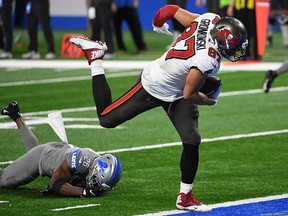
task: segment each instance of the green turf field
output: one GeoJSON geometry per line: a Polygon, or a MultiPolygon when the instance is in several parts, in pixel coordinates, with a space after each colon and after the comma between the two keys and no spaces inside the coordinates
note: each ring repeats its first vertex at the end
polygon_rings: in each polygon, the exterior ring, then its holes
{"type": "MultiPolygon", "coordinates": [[[[18,99],[25,120],[30,123],[33,131],[41,143],[60,140],[47,123],[33,124],[32,120],[46,118],[49,111],[54,110],[61,110],[65,120],[70,119],[65,124],[69,142],[82,147],[89,147],[100,152],[114,152],[121,159],[123,167],[123,176],[116,188],[101,198],[88,199],[60,197],[42,197],[39,193],[49,182],[48,178],[41,177],[31,183],[16,190],[0,189],[0,215],[105,215],[134,215],[175,209],[175,203],[180,181],[179,161],[181,150],[179,138],[162,109],[158,108],[143,114],[115,129],[105,129],[95,128],[77,129],[78,125],[95,126],[99,125],[95,112],[89,77],[89,70],[34,69],[18,69],[0,68],[0,85],[4,83],[11,83],[0,87],[0,107],[4,106],[12,99],[18,99]],[[73,77],[87,76],[88,80],[51,83],[40,83],[44,79],[73,77]],[[95,204],[94,206],[78,209],[65,210],[57,212],[52,210],[74,206],[84,206],[90,204],[95,204]],[[12,85],[17,81],[39,80],[38,84],[12,85]],[[150,145],[151,149],[131,151],[131,147],[142,147],[150,145]],[[163,144],[162,148],[151,148],[156,144],[163,144]],[[170,143],[176,144],[169,147],[164,145],[170,143]],[[116,151],[125,148],[123,152],[116,151]]],[[[199,200],[206,204],[212,204],[243,199],[283,194],[288,194],[287,145],[288,140],[287,109],[288,105],[287,90],[277,92],[273,91],[268,94],[261,93],[229,96],[230,92],[261,89],[264,72],[244,71],[236,71],[232,73],[219,73],[219,77],[224,81],[223,93],[227,95],[219,98],[218,105],[213,107],[200,106],[200,129],[203,140],[200,150],[200,159],[199,170],[195,181],[194,192],[199,200]],[[212,141],[210,139],[220,137],[224,140],[212,141]],[[243,135],[239,139],[234,135],[243,135]]],[[[13,161],[25,153],[16,129],[5,129],[12,122],[0,117],[0,168],[8,165],[4,162],[13,161]]],[[[136,76],[117,77],[108,79],[115,99],[134,83],[136,76]]],[[[277,55],[281,46],[278,42],[279,49],[268,48],[265,58],[270,61],[282,61],[287,55],[287,51],[281,48],[282,54],[277,55]]],[[[273,87],[288,87],[288,75],[284,74],[275,81],[273,87]]],[[[152,57],[129,54],[124,58],[141,59],[148,59],[152,57]]],[[[155,48],[153,56],[165,46],[164,42],[160,48],[155,48]]],[[[107,70],[106,74],[113,73],[113,70],[107,70]]]]}

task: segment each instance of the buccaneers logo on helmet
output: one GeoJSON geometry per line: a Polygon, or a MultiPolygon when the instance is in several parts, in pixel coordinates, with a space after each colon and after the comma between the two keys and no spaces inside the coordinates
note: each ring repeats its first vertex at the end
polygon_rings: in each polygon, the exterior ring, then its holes
{"type": "Polygon", "coordinates": [[[215,33],[220,37],[221,37],[224,42],[225,40],[226,48],[228,49],[235,46],[239,41],[241,39],[233,35],[233,34],[229,29],[223,28],[225,29],[221,29],[219,32],[215,33]]]}
{"type": "Polygon", "coordinates": [[[222,17],[221,19],[217,21],[215,25],[211,31],[211,35],[215,42],[217,42],[218,48],[218,49],[222,55],[226,58],[231,61],[237,61],[243,58],[245,54],[248,43],[247,36],[247,31],[244,25],[238,19],[231,17],[222,17]]]}

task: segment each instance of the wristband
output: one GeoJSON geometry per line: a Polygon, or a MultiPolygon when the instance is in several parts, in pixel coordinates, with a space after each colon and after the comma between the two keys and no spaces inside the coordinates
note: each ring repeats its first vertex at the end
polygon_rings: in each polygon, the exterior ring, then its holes
{"type": "Polygon", "coordinates": [[[174,18],[174,16],[180,7],[176,5],[175,5],[170,4],[163,7],[159,10],[157,12],[154,17],[152,22],[154,26],[158,27],[162,27],[167,20],[174,18]]]}
{"type": "Polygon", "coordinates": [[[66,182],[64,180],[60,179],[59,179],[57,180],[53,183],[53,184],[51,188],[52,190],[53,191],[59,194],[60,194],[60,191],[62,187],[66,182]]]}

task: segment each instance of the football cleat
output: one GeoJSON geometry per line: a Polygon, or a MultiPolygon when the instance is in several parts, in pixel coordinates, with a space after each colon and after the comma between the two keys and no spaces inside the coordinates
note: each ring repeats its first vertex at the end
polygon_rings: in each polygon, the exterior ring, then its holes
{"type": "Polygon", "coordinates": [[[22,59],[40,59],[41,57],[40,53],[35,51],[29,51],[29,52],[22,54],[22,59]]]}
{"type": "Polygon", "coordinates": [[[100,41],[93,41],[87,38],[83,37],[74,37],[70,38],[70,40],[71,44],[72,43],[79,48],[81,48],[84,53],[86,58],[87,58],[89,65],[94,61],[99,59],[103,59],[104,55],[108,48],[107,47],[105,41],[104,43],[100,41]]]}
{"type": "Polygon", "coordinates": [[[277,76],[277,74],[272,70],[268,70],[266,73],[264,80],[263,87],[264,92],[267,93],[269,92],[271,85],[274,80],[277,76]]]}
{"type": "Polygon", "coordinates": [[[18,118],[22,116],[18,113],[20,112],[18,104],[16,100],[14,100],[10,102],[6,107],[2,108],[1,113],[3,115],[9,116],[9,117],[15,121],[16,121],[17,117],[18,118]]]}
{"type": "Polygon", "coordinates": [[[195,211],[198,212],[207,212],[212,210],[212,208],[208,207],[209,206],[203,204],[196,199],[193,195],[191,191],[189,191],[189,192],[185,194],[186,193],[179,193],[177,199],[176,203],[176,207],[181,210],[195,211]]]}
{"type": "Polygon", "coordinates": [[[282,15],[279,20],[279,23],[282,25],[288,24],[288,16],[282,15]]]}

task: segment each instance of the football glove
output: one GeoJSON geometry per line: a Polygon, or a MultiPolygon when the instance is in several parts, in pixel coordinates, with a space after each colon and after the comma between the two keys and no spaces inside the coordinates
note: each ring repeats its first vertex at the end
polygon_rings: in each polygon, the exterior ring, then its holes
{"type": "Polygon", "coordinates": [[[222,88],[223,84],[224,83],[220,83],[220,84],[217,90],[215,91],[209,96],[208,97],[214,100],[217,100],[222,88]]]}
{"type": "Polygon", "coordinates": [[[83,192],[82,197],[89,197],[87,198],[95,197],[99,196],[101,193],[101,191],[100,191],[98,186],[94,186],[92,187],[88,187],[84,188],[83,192]]]}
{"type": "Polygon", "coordinates": [[[46,188],[42,191],[40,191],[40,194],[43,196],[50,195],[54,195],[55,194],[51,189],[49,184],[47,187],[46,185],[46,188]]]}
{"type": "Polygon", "coordinates": [[[157,27],[152,24],[153,28],[153,32],[154,31],[158,33],[162,33],[165,34],[169,36],[173,36],[173,33],[168,30],[169,29],[169,25],[166,23],[164,23],[162,27],[157,27]]]}

